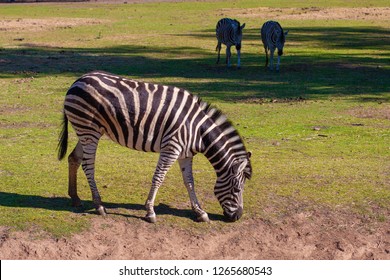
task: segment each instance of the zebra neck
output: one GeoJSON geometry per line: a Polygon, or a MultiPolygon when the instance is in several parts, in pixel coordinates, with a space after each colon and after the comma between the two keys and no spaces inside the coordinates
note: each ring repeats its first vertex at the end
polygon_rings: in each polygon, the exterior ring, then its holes
{"type": "Polygon", "coordinates": [[[223,124],[217,125],[215,124],[209,127],[202,135],[202,146],[203,148],[201,152],[205,155],[211,164],[214,168],[218,176],[225,174],[227,169],[229,169],[232,163],[236,159],[241,156],[246,155],[246,151],[243,143],[241,138],[233,126],[228,122],[224,122],[223,124]]]}

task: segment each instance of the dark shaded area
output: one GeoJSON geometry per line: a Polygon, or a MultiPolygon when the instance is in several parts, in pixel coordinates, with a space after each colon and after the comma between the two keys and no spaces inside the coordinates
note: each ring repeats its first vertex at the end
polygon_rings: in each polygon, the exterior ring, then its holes
{"type": "Polygon", "coordinates": [[[189,36],[210,41],[210,52],[193,47],[170,48],[129,45],[114,46],[107,48],[53,48],[30,44],[20,44],[21,49],[0,49],[0,78],[54,75],[68,75],[76,77],[91,70],[102,70],[154,83],[157,77],[168,81],[183,77],[187,82],[171,83],[173,85],[185,88],[201,96],[219,100],[243,100],[260,98],[305,99],[328,98],[332,96],[354,96],[358,99],[364,101],[360,95],[370,95],[370,98],[384,102],[389,101],[389,97],[382,94],[390,90],[390,71],[388,67],[390,63],[390,34],[388,30],[380,28],[354,28],[350,27],[330,28],[325,27],[306,28],[284,27],[290,31],[285,46],[285,53],[281,61],[281,73],[266,71],[264,67],[265,57],[258,29],[247,29],[244,34],[242,56],[242,70],[235,69],[236,57],[235,50],[232,58],[233,66],[229,69],[223,64],[216,65],[217,54],[213,52],[216,44],[215,31],[211,29],[178,36],[182,37],[189,36]],[[318,45],[319,49],[326,50],[325,54],[307,54],[304,49],[295,48],[294,53],[289,53],[289,44],[318,45]],[[258,53],[245,53],[245,47],[248,39],[258,41],[258,53]],[[374,55],[368,51],[374,49],[383,50],[383,52],[374,55]],[[359,50],[359,54],[354,54],[353,50],[359,50]],[[338,52],[332,52],[336,47],[338,52]],[[368,55],[363,54],[366,49],[368,55]]]}
{"type": "MultiPolygon", "coordinates": [[[[301,43],[309,43],[312,45],[317,43],[319,48],[327,49],[332,47],[343,48],[347,50],[360,49],[374,49],[390,51],[390,30],[379,27],[296,27],[284,26],[284,30],[288,30],[289,32],[286,38],[286,46],[288,42],[301,43]]],[[[258,28],[245,28],[243,36],[243,44],[245,44],[245,40],[254,40],[259,42],[259,47],[262,47],[260,33],[261,23],[258,28]]],[[[216,41],[215,36],[215,29],[206,29],[202,31],[184,35],[180,34],[177,36],[188,36],[208,39],[216,41]]],[[[389,58],[390,52],[385,55],[389,58]]]]}
{"type": "MultiPolygon", "coordinates": [[[[27,208],[35,209],[36,208],[54,211],[66,211],[78,213],[82,213],[97,214],[92,201],[83,201],[83,206],[79,207],[72,207],[70,198],[62,197],[45,197],[37,195],[27,195],[14,193],[0,192],[0,206],[8,207],[27,208]]],[[[119,203],[103,202],[103,204],[106,208],[109,215],[118,215],[133,218],[142,219],[146,213],[145,206],[141,204],[123,203],[119,203]],[[130,210],[141,211],[140,216],[121,213],[113,210],[120,208],[130,210]]],[[[155,206],[155,211],[157,216],[164,215],[168,215],[187,218],[194,220],[196,219],[194,212],[190,209],[180,209],[172,207],[166,204],[160,204],[155,206]]],[[[212,214],[208,214],[211,220],[224,220],[224,215],[212,214]]]]}

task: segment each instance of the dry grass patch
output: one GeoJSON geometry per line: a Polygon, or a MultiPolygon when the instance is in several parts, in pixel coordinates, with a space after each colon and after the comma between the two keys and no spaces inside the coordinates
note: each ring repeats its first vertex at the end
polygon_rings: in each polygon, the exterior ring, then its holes
{"type": "Polygon", "coordinates": [[[94,25],[101,24],[109,22],[109,20],[102,20],[90,18],[55,18],[37,19],[19,18],[17,19],[12,19],[0,20],[0,31],[5,31],[9,32],[16,31],[25,31],[34,32],[46,30],[57,29],[64,29],[71,28],[76,26],[85,25],[94,25]]]}
{"type": "Polygon", "coordinates": [[[390,105],[386,104],[382,104],[382,106],[378,107],[368,107],[360,106],[352,108],[347,111],[347,113],[355,117],[360,118],[368,118],[381,119],[385,119],[390,120],[390,105]]]}
{"type": "Polygon", "coordinates": [[[389,21],[390,17],[390,7],[356,8],[321,8],[317,7],[299,8],[280,8],[258,7],[260,8],[242,9],[222,9],[217,12],[230,15],[234,10],[234,15],[238,18],[242,17],[249,18],[255,17],[260,18],[265,18],[278,20],[282,19],[295,20],[372,20],[389,21]]]}

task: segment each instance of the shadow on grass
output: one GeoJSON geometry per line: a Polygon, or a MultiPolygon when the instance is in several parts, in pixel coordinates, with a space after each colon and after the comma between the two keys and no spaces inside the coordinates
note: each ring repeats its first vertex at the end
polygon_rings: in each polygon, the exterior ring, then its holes
{"type": "MultiPolygon", "coordinates": [[[[289,42],[300,43],[304,43],[318,46],[325,49],[333,47],[334,48],[343,48],[348,50],[353,49],[367,49],[390,50],[390,32],[388,29],[379,27],[367,27],[363,26],[357,27],[305,27],[283,26],[284,29],[289,31],[286,41],[286,45],[287,47],[289,42]]],[[[259,23],[259,28],[245,28],[243,34],[243,46],[245,46],[247,41],[257,41],[259,48],[264,49],[261,41],[260,30],[262,23],[259,23]]],[[[178,37],[191,37],[201,39],[206,39],[210,41],[215,41],[215,46],[217,42],[215,34],[215,29],[206,29],[201,31],[187,34],[179,34],[178,37]]]]}
{"type": "Polygon", "coordinates": [[[290,30],[281,67],[281,73],[265,71],[264,64],[265,59],[257,29],[248,29],[244,35],[242,62],[242,70],[235,69],[236,57],[234,51],[232,59],[233,65],[229,70],[224,64],[216,65],[216,53],[214,53],[214,30],[207,30],[178,36],[188,36],[206,39],[213,42],[209,52],[199,48],[191,47],[170,48],[162,47],[148,47],[131,45],[102,48],[54,48],[31,44],[21,44],[19,49],[0,49],[0,78],[57,75],[77,77],[92,70],[102,70],[150,82],[161,82],[185,88],[199,96],[220,101],[244,100],[256,98],[321,99],[336,96],[355,97],[363,102],[361,95],[368,95],[372,98],[384,102],[390,101],[388,94],[390,86],[390,70],[388,66],[390,62],[390,41],[387,30],[379,28],[354,28],[350,27],[330,28],[322,27],[305,28],[285,27],[290,30]],[[245,40],[251,40],[248,44],[258,41],[259,53],[245,53],[245,40]],[[308,54],[305,45],[318,48],[319,52],[308,54]],[[303,47],[295,47],[293,55],[289,55],[289,43],[303,47]],[[358,54],[350,53],[350,50],[361,50],[358,54]],[[377,54],[371,53],[374,49],[382,50],[377,54]]]}
{"type": "MultiPolygon", "coordinates": [[[[71,206],[71,199],[64,197],[52,197],[52,198],[35,195],[28,195],[13,193],[0,192],[0,206],[19,208],[36,208],[54,211],[66,211],[80,213],[98,214],[97,213],[94,208],[92,201],[83,201],[83,206],[76,208],[71,206]]],[[[108,215],[118,215],[132,218],[143,219],[143,216],[139,216],[117,212],[112,210],[121,208],[134,211],[143,211],[142,215],[146,215],[145,206],[141,204],[121,203],[103,202],[103,204],[106,208],[108,212],[108,215]]],[[[178,209],[165,204],[160,204],[155,207],[156,216],[167,215],[192,219],[193,221],[196,218],[194,212],[190,209],[178,209]]],[[[225,221],[223,215],[210,213],[209,216],[210,220],[214,220],[225,221]]]]}

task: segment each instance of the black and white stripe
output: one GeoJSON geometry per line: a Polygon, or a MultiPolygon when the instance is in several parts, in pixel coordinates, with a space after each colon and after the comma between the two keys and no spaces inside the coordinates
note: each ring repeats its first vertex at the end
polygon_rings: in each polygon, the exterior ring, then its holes
{"type": "Polygon", "coordinates": [[[216,35],[218,42],[216,49],[218,52],[218,56],[217,63],[219,63],[220,58],[221,44],[226,44],[226,62],[228,66],[230,66],[231,50],[230,51],[231,46],[235,46],[237,51],[238,60],[237,65],[238,69],[240,66],[240,57],[241,47],[242,35],[242,31],[246,24],[240,25],[240,22],[234,19],[226,18],[222,18],[224,19],[219,20],[216,26],[216,35]]]}
{"type": "Polygon", "coordinates": [[[158,189],[161,185],[168,170],[177,159],[190,197],[192,207],[199,221],[208,221],[207,212],[202,210],[195,195],[192,171],[192,159],[195,154],[202,153],[206,156],[216,171],[217,179],[214,192],[220,203],[227,218],[231,220],[239,220],[243,210],[243,201],[242,196],[245,179],[251,177],[250,153],[247,153],[241,138],[235,129],[223,114],[187,91],[176,87],[141,82],[102,72],[91,72],[75,81],[66,94],[64,106],[64,124],[60,139],[58,156],[60,160],[66,155],[69,120],[77,134],[79,141],[72,153],[68,156],[69,166],[69,193],[75,206],[80,205],[81,202],[77,194],[77,169],[81,164],[90,186],[94,203],[100,214],[105,214],[94,177],[94,169],[96,151],[99,139],[104,134],[121,145],[140,151],[161,153],[152,181],[152,186],[146,204],[147,214],[146,219],[155,222],[154,202],[158,189]]]}
{"type": "Polygon", "coordinates": [[[270,60],[271,60],[269,68],[272,72],[273,68],[273,62],[275,49],[278,49],[278,57],[277,61],[276,70],[279,71],[280,63],[280,56],[282,56],[285,39],[289,31],[284,32],[283,29],[279,23],[274,21],[266,21],[263,25],[261,29],[261,36],[265,51],[266,55],[266,62],[265,66],[268,67],[268,51],[270,51],[270,60]]]}

